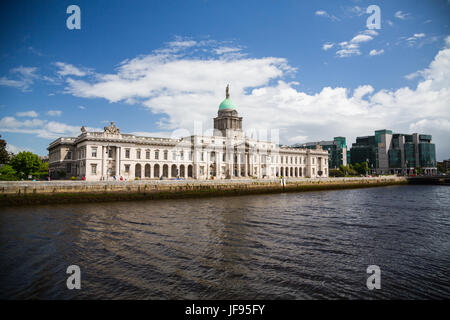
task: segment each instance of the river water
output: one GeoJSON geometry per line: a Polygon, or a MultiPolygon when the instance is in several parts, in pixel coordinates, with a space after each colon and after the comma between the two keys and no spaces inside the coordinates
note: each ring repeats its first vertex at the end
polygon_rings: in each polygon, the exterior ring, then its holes
{"type": "Polygon", "coordinates": [[[366,189],[191,199],[12,207],[0,208],[0,298],[7,299],[315,299],[409,299],[450,298],[450,188],[446,186],[392,186],[366,189]],[[66,269],[69,265],[78,265],[81,270],[81,290],[68,290],[66,269]],[[381,268],[381,290],[367,290],[366,281],[370,275],[365,270],[371,264],[381,268]]]}

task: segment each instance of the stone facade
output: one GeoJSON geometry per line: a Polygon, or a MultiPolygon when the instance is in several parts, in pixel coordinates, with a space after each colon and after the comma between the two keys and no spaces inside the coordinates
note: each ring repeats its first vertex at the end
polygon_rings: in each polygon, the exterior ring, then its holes
{"type": "Polygon", "coordinates": [[[292,177],[328,177],[328,152],[320,148],[315,149],[283,147],[269,141],[261,141],[246,137],[242,130],[242,120],[231,101],[227,89],[227,97],[219,108],[218,115],[214,120],[214,134],[210,136],[194,135],[178,139],[148,137],[124,134],[112,123],[101,132],[88,132],[83,126],[78,137],[62,137],[49,144],[49,169],[51,177],[84,178],[89,181],[110,180],[122,180],[173,178],[196,179],[202,180],[211,179],[231,179],[248,177],[259,178],[292,177]]]}

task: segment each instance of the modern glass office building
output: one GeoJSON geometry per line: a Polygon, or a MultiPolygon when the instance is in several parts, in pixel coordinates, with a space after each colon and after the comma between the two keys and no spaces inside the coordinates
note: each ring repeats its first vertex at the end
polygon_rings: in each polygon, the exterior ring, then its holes
{"type": "Polygon", "coordinates": [[[410,174],[415,172],[415,168],[422,168],[426,174],[434,174],[437,172],[436,163],[436,155],[435,144],[432,143],[432,135],[418,134],[419,133],[407,134],[392,133],[392,130],[376,130],[374,136],[357,137],[356,143],[353,143],[350,151],[352,164],[364,162],[368,162],[369,168],[379,174],[410,174]]]}
{"type": "Polygon", "coordinates": [[[340,165],[347,165],[348,161],[347,160],[347,154],[346,137],[334,137],[333,141],[325,141],[311,142],[300,144],[296,144],[290,147],[303,148],[316,149],[317,145],[321,146],[323,150],[327,150],[329,152],[329,156],[328,167],[331,168],[339,168],[340,165]]]}

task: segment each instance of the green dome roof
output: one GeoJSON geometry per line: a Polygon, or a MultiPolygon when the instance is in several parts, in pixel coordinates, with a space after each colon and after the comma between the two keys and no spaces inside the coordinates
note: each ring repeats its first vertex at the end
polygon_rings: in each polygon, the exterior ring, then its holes
{"type": "Polygon", "coordinates": [[[236,109],[237,107],[234,103],[230,98],[226,98],[221,104],[220,103],[219,110],[230,109],[236,109]]]}

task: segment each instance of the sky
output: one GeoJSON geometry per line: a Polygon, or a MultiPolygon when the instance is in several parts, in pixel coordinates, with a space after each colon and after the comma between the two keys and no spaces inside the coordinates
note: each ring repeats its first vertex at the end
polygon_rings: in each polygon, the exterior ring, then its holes
{"type": "Polygon", "coordinates": [[[336,136],[346,136],[348,147],[360,136],[373,135],[376,129],[389,129],[396,133],[418,133],[431,134],[436,147],[438,161],[450,158],[450,0],[335,1],[263,0],[104,1],[18,1],[0,1],[0,133],[12,152],[27,150],[46,156],[49,143],[60,136],[79,136],[81,126],[99,132],[113,120],[121,132],[160,137],[176,137],[194,133],[194,126],[201,124],[203,132],[209,132],[228,83],[231,97],[243,119],[244,130],[259,132],[277,130],[281,144],[292,144],[331,139],[336,136]],[[73,12],[67,13],[67,8],[74,4],[80,8],[80,29],[69,29],[66,22],[73,12]],[[379,29],[369,29],[366,22],[373,12],[365,12],[370,5],[377,5],[381,16],[379,29]]]}

